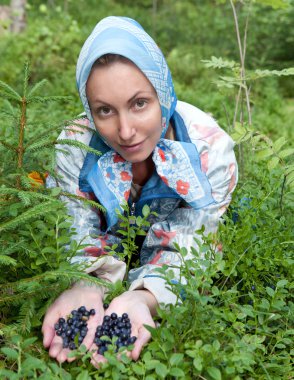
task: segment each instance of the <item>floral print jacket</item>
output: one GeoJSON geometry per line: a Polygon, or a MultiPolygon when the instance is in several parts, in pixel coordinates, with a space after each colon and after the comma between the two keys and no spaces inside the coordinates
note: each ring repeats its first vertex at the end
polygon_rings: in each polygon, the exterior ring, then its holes
{"type": "MultiPolygon", "coordinates": [[[[177,194],[173,191],[169,191],[162,177],[155,173],[144,186],[139,200],[135,205],[135,215],[140,215],[144,204],[148,204],[151,210],[156,212],[157,216],[152,215],[149,220],[151,224],[140,249],[139,258],[140,266],[129,271],[128,278],[130,285],[130,290],[141,289],[148,289],[162,305],[175,302],[176,296],[167,288],[164,280],[156,270],[164,264],[176,266],[181,266],[181,260],[173,244],[188,248],[193,247],[198,248],[194,239],[196,230],[200,230],[204,224],[206,233],[216,232],[221,217],[229,206],[232,194],[237,182],[237,165],[233,149],[234,145],[233,141],[217,124],[212,117],[193,106],[183,102],[178,101],[176,109],[177,120],[171,120],[177,140],[193,143],[196,148],[195,153],[200,163],[201,173],[208,180],[210,196],[213,201],[197,209],[191,207],[184,199],[189,182],[189,178],[177,182],[177,194]]],[[[108,255],[104,249],[106,245],[110,246],[115,243],[120,244],[119,223],[109,223],[102,213],[85,205],[79,200],[66,198],[66,202],[69,214],[74,218],[73,227],[77,230],[74,239],[90,245],[71,261],[89,263],[87,271],[101,278],[114,282],[125,277],[126,264],[112,256],[108,255]]],[[[100,201],[98,191],[95,191],[95,183],[89,182],[89,171],[97,161],[98,157],[79,148],[61,145],[62,150],[66,150],[67,154],[58,151],[57,158],[57,165],[58,183],[51,177],[47,177],[47,186],[59,186],[66,191],[90,199],[94,197],[100,201]]],[[[106,145],[99,139],[98,135],[90,130],[84,130],[82,134],[78,127],[74,127],[76,131],[63,131],[59,139],[70,139],[80,141],[97,149],[104,153],[107,149],[106,145]]],[[[115,212],[111,203],[102,204],[110,214],[115,212]]],[[[173,268],[175,280],[179,280],[179,270],[173,268]]],[[[78,122],[89,126],[88,119],[83,119],[78,122]]],[[[187,259],[191,259],[192,255],[188,252],[187,259]]],[[[181,169],[174,167],[175,173],[181,169]]],[[[197,240],[201,242],[201,237],[197,235],[197,240]]],[[[129,197],[129,204],[133,203],[129,197]]]]}

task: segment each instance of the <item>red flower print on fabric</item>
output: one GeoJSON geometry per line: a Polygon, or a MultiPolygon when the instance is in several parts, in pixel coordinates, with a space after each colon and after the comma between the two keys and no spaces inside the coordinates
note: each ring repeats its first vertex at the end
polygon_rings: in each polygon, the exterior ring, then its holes
{"type": "Polygon", "coordinates": [[[119,154],[115,153],[113,156],[113,162],[116,163],[121,162],[125,162],[125,159],[120,156],[119,154]]]}
{"type": "Polygon", "coordinates": [[[132,180],[131,179],[131,177],[128,172],[124,171],[123,171],[119,174],[121,175],[121,179],[124,181],[132,180]]]}
{"type": "Polygon", "coordinates": [[[165,163],[166,159],[165,154],[163,150],[162,149],[158,149],[158,152],[160,157],[163,163],[164,161],[165,163]]]}
{"type": "Polygon", "coordinates": [[[162,239],[162,240],[160,243],[161,246],[167,246],[170,244],[170,240],[171,240],[176,236],[177,232],[175,231],[166,231],[159,229],[161,230],[154,230],[154,233],[157,238],[162,239]]]}
{"type": "Polygon", "coordinates": [[[177,184],[177,189],[176,189],[179,194],[187,195],[190,187],[190,184],[187,182],[181,181],[183,180],[179,180],[175,183],[177,184]]]}
{"type": "Polygon", "coordinates": [[[128,200],[130,195],[130,190],[128,190],[124,192],[124,196],[125,200],[128,200]]]}

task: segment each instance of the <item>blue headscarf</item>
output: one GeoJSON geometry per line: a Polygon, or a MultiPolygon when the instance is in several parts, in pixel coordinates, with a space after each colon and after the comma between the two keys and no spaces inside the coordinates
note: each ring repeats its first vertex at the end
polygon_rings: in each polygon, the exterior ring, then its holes
{"type": "MultiPolygon", "coordinates": [[[[175,112],[177,101],[170,72],[162,52],[153,40],[136,21],[129,18],[112,16],[104,19],[97,24],[83,46],[78,60],[76,74],[77,85],[84,108],[90,123],[95,127],[86,95],[86,84],[93,65],[97,59],[106,54],[118,54],[132,61],[144,74],[152,84],[157,94],[161,108],[162,118],[162,134],[153,152],[152,157],[156,171],[145,186],[156,189],[157,193],[154,197],[165,197],[182,198],[195,209],[213,202],[210,186],[206,177],[201,171],[200,162],[195,145],[190,142],[171,141],[164,138],[171,118],[175,112]]],[[[117,222],[117,215],[114,209],[121,209],[122,202],[129,199],[132,177],[132,163],[125,160],[111,148],[103,154],[92,168],[87,176],[87,180],[99,201],[106,208],[106,220],[109,228],[117,222]]]]}
{"type": "Polygon", "coordinates": [[[168,127],[170,118],[175,110],[177,99],[175,94],[170,71],[162,52],[152,38],[146,33],[138,22],[126,17],[116,17],[112,16],[104,19],[98,23],[86,41],[80,53],[77,65],[76,76],[78,91],[86,113],[93,127],[94,125],[88,102],[86,95],[86,84],[93,65],[97,59],[106,54],[118,54],[132,61],[145,75],[151,83],[156,91],[161,108],[162,118],[162,136],[163,138],[168,127]]]}

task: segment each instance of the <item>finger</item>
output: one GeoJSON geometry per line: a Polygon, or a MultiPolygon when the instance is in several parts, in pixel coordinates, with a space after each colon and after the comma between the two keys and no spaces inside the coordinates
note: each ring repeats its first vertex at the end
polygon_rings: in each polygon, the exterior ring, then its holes
{"type": "Polygon", "coordinates": [[[56,314],[56,313],[48,311],[44,319],[42,327],[43,339],[43,344],[45,348],[48,348],[50,345],[55,335],[55,333],[54,324],[55,324],[58,317],[56,314]]]}
{"type": "Polygon", "coordinates": [[[89,349],[93,344],[94,339],[97,326],[102,324],[103,318],[103,310],[102,312],[96,311],[96,313],[94,317],[91,317],[89,321],[88,322],[88,330],[87,334],[84,339],[83,342],[87,349],[89,349]]]}
{"type": "Polygon", "coordinates": [[[53,358],[57,358],[57,357],[62,349],[63,349],[63,345],[61,337],[55,336],[52,341],[50,345],[49,352],[49,356],[53,358]]]}
{"type": "Polygon", "coordinates": [[[68,355],[71,351],[68,349],[62,349],[57,356],[56,359],[59,363],[62,363],[66,361],[72,361],[76,359],[74,358],[68,358],[68,355]]]}
{"type": "Polygon", "coordinates": [[[138,332],[138,336],[136,341],[134,344],[134,348],[131,353],[131,356],[134,361],[138,360],[139,356],[144,345],[146,345],[151,338],[151,333],[143,326],[139,328],[138,332]]]}
{"type": "Polygon", "coordinates": [[[52,325],[47,325],[43,324],[42,333],[43,331],[43,344],[45,348],[47,348],[51,345],[52,341],[53,340],[55,335],[55,331],[52,325]]]}

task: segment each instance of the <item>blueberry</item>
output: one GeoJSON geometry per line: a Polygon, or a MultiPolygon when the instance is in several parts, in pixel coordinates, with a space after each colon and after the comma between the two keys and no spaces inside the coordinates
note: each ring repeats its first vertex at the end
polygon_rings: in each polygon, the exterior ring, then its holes
{"type": "Polygon", "coordinates": [[[103,306],[104,309],[106,309],[110,306],[109,305],[108,303],[104,303],[103,306]]]}
{"type": "Polygon", "coordinates": [[[59,318],[59,321],[58,319],[59,324],[64,324],[65,323],[65,319],[63,318],[59,318]]]}
{"type": "Polygon", "coordinates": [[[54,326],[54,329],[57,331],[60,327],[60,326],[57,322],[54,326]]]}
{"type": "Polygon", "coordinates": [[[104,316],[103,322],[109,322],[110,320],[110,316],[106,315],[107,316],[104,316]]]}
{"type": "Polygon", "coordinates": [[[77,348],[75,343],[74,342],[70,342],[69,345],[69,349],[72,350],[76,349],[77,348]]]}
{"type": "Polygon", "coordinates": [[[78,308],[78,312],[80,313],[84,313],[86,310],[85,306],[80,306],[82,307],[78,308]]]}
{"type": "Polygon", "coordinates": [[[253,284],[251,287],[252,292],[253,290],[254,292],[256,288],[253,284]]]}
{"type": "Polygon", "coordinates": [[[135,336],[133,336],[128,339],[128,344],[132,344],[135,343],[136,339],[137,341],[137,337],[135,336]]]}
{"type": "Polygon", "coordinates": [[[79,336],[78,341],[79,345],[83,342],[83,338],[84,340],[83,336],[79,336]]]}
{"type": "Polygon", "coordinates": [[[62,332],[60,331],[56,331],[56,335],[59,336],[63,335],[62,334],[62,332]]]}
{"type": "Polygon", "coordinates": [[[101,346],[100,348],[99,346],[98,353],[98,354],[103,355],[105,355],[103,354],[107,351],[107,347],[103,346],[101,346]]]}
{"type": "Polygon", "coordinates": [[[127,313],[123,313],[122,315],[122,319],[127,319],[128,318],[128,314],[127,313]]]}
{"type": "Polygon", "coordinates": [[[90,315],[93,316],[96,314],[95,309],[91,309],[89,312],[90,315]]]}
{"type": "Polygon", "coordinates": [[[87,335],[87,331],[86,330],[82,330],[81,329],[80,334],[81,337],[85,337],[87,335]]]}

